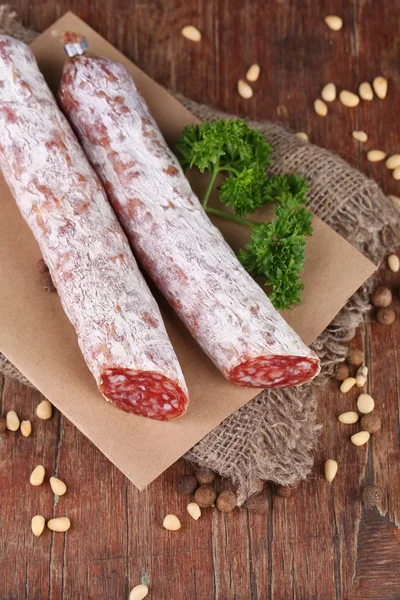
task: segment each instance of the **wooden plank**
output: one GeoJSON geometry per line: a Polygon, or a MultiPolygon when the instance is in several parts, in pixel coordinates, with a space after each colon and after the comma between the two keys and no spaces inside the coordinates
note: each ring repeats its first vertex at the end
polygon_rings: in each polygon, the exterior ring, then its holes
{"type": "Polygon", "coordinates": [[[398,574],[400,570],[400,554],[399,550],[400,536],[399,531],[385,518],[380,517],[376,511],[365,511],[360,525],[359,542],[361,550],[357,564],[357,576],[355,582],[355,590],[351,600],[380,600],[384,599],[397,600],[399,596],[399,581],[398,574]]]}
{"type": "MultiPolygon", "coordinates": [[[[355,406],[356,391],[342,396],[335,381],[319,388],[319,419],[324,425],[313,475],[287,500],[274,498],[269,489],[270,510],[267,515],[248,514],[245,509],[226,516],[207,509],[200,521],[194,523],[186,513],[187,499],[174,491],[179,477],[188,469],[181,460],[141,495],[68,421],[57,414],[47,424],[34,419],[34,432],[28,440],[8,432],[1,437],[0,470],[2,510],[0,514],[0,598],[14,599],[103,599],[128,598],[128,591],[146,575],[151,579],[152,600],[201,600],[208,598],[231,600],[332,599],[396,600],[400,583],[398,556],[399,535],[393,524],[399,520],[400,472],[398,428],[399,396],[400,300],[395,298],[396,326],[385,328],[372,321],[359,331],[351,347],[364,347],[371,374],[368,385],[382,417],[382,431],[373,438],[367,448],[355,448],[348,439],[358,426],[340,426],[336,415],[355,406]],[[49,516],[68,514],[73,524],[67,535],[45,533],[37,540],[30,533],[30,517],[38,510],[49,516]],[[38,462],[44,463],[49,474],[56,471],[68,485],[68,493],[56,503],[47,484],[35,490],[28,485],[29,473],[38,462]],[[361,510],[360,491],[365,482],[379,484],[384,491],[383,516],[361,510]],[[323,461],[330,456],[339,461],[339,474],[331,485],[323,479],[323,461]],[[182,517],[182,530],[171,534],[160,525],[167,511],[182,517]]],[[[366,161],[366,149],[376,147],[395,152],[400,134],[397,67],[397,41],[400,36],[400,4],[337,0],[316,2],[289,3],[280,1],[244,0],[234,6],[225,0],[169,0],[169,4],[147,0],[96,2],[33,3],[17,0],[12,5],[32,27],[42,31],[67,10],[73,10],[159,82],[198,101],[251,118],[279,120],[296,130],[308,131],[311,141],[338,152],[342,157],[385,185],[386,189],[400,197],[400,187],[382,165],[366,161]],[[339,86],[356,92],[359,83],[380,74],[389,75],[389,98],[348,109],[336,102],[325,119],[316,116],[312,104],[326,82],[333,81],[339,86]],[[254,60],[263,68],[252,101],[244,101],[236,93],[236,83],[254,60]],[[202,44],[190,44],[179,35],[182,25],[193,23],[203,32],[202,44]],[[322,18],[330,12],[345,18],[342,32],[330,32],[322,18]],[[363,147],[350,137],[353,129],[366,129],[370,139],[363,147]]],[[[24,417],[32,416],[41,395],[7,379],[2,389],[3,412],[15,407],[24,417]]],[[[384,270],[380,281],[397,289],[400,279],[384,270]]],[[[219,489],[227,487],[226,482],[218,481],[219,489]]]]}
{"type": "Polygon", "coordinates": [[[191,471],[182,460],[174,465],[141,494],[129,482],[126,497],[128,533],[129,579],[131,587],[140,583],[141,579],[148,576],[155,596],[166,597],[199,598],[211,596],[214,585],[213,578],[211,516],[211,510],[204,508],[202,518],[196,522],[188,515],[186,507],[191,498],[177,493],[176,488],[179,479],[186,473],[191,471]],[[182,529],[176,532],[167,531],[162,526],[163,518],[170,513],[177,515],[182,524],[182,529]]]}
{"type": "Polygon", "coordinates": [[[400,457],[399,420],[400,394],[399,390],[400,370],[399,350],[400,346],[400,302],[397,293],[400,279],[398,274],[393,274],[386,268],[381,271],[379,280],[381,284],[386,286],[393,290],[394,300],[392,306],[396,313],[397,321],[391,326],[383,326],[376,321],[375,312],[369,325],[369,342],[373,355],[371,375],[369,382],[369,391],[376,401],[376,411],[381,415],[382,425],[380,432],[374,435],[371,447],[370,464],[366,476],[367,483],[374,483],[380,486],[384,492],[384,497],[381,511],[383,516],[388,514],[390,521],[400,525],[400,457]]]}
{"type": "Polygon", "coordinates": [[[31,529],[31,519],[36,513],[51,517],[53,497],[47,478],[54,468],[54,460],[57,441],[57,415],[50,421],[43,421],[35,417],[35,409],[41,398],[40,393],[6,378],[3,386],[1,411],[4,415],[10,410],[15,410],[21,419],[28,419],[32,421],[32,436],[25,438],[18,432],[7,431],[1,435],[0,470],[1,491],[0,532],[0,563],[1,567],[0,588],[0,597],[9,599],[38,598],[49,588],[49,572],[51,564],[51,554],[52,536],[46,529],[40,538],[34,538],[31,529]],[[30,486],[29,480],[31,472],[39,464],[43,464],[46,470],[46,483],[39,487],[30,486]]]}

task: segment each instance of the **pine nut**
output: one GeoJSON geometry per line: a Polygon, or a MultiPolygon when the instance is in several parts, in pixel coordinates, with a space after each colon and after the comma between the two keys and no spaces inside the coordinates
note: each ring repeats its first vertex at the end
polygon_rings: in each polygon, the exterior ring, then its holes
{"type": "Polygon", "coordinates": [[[398,167],[393,171],[392,175],[395,180],[400,180],[400,167],[398,167]]]}
{"type": "Polygon", "coordinates": [[[358,370],[356,376],[356,386],[359,387],[363,387],[365,384],[367,380],[368,372],[368,368],[365,366],[361,366],[358,370]]]}
{"type": "Polygon", "coordinates": [[[67,517],[57,517],[59,518],[54,518],[48,521],[47,526],[49,529],[55,532],[65,532],[70,528],[71,524],[70,519],[67,517]]]}
{"type": "Polygon", "coordinates": [[[202,37],[201,33],[196,27],[192,25],[189,25],[182,28],[181,33],[185,38],[191,41],[196,42],[200,42],[202,37]]]}
{"type": "Polygon", "coordinates": [[[253,95],[253,91],[249,84],[245,81],[243,80],[239,80],[237,84],[237,86],[238,92],[241,97],[245,99],[250,99],[253,95]]]}
{"type": "Polygon", "coordinates": [[[307,133],[305,132],[298,132],[294,135],[300,139],[306,142],[308,142],[309,139],[307,133]]]}
{"type": "Polygon", "coordinates": [[[198,520],[200,518],[201,514],[201,510],[198,504],[194,502],[188,504],[187,509],[187,510],[189,514],[194,520],[198,520]]]}
{"type": "Polygon", "coordinates": [[[365,414],[367,414],[373,411],[375,406],[375,403],[373,399],[370,395],[366,393],[361,393],[357,400],[357,409],[360,413],[365,414]]]}
{"type": "Polygon", "coordinates": [[[385,165],[388,169],[392,170],[400,166],[400,154],[394,154],[387,159],[385,165]]]}
{"type": "Polygon", "coordinates": [[[367,378],[363,375],[357,375],[356,380],[356,386],[359,387],[364,387],[364,386],[367,382],[367,378]]]}
{"type": "Polygon", "coordinates": [[[40,515],[36,515],[32,518],[31,522],[31,526],[33,534],[37,537],[39,537],[42,533],[44,529],[45,525],[45,518],[40,515]]]}
{"type": "Polygon", "coordinates": [[[18,416],[16,412],[14,411],[9,411],[6,415],[6,428],[11,431],[16,431],[19,429],[20,425],[20,421],[18,416]]]}
{"type": "Polygon", "coordinates": [[[362,143],[364,143],[368,140],[368,136],[366,132],[362,131],[353,131],[352,134],[353,138],[362,143]]]}
{"type": "Polygon", "coordinates": [[[330,29],[334,31],[338,31],[342,29],[343,25],[343,19],[336,15],[329,15],[324,18],[325,22],[330,29]]]}
{"type": "Polygon", "coordinates": [[[385,99],[387,94],[388,87],[388,83],[387,79],[381,76],[377,76],[373,81],[373,87],[376,94],[380,99],[385,99]]]}
{"type": "Polygon", "coordinates": [[[332,459],[328,459],[325,463],[325,476],[328,482],[332,482],[336,475],[338,470],[338,462],[332,459]]]}
{"type": "Polygon", "coordinates": [[[30,477],[30,481],[31,485],[36,486],[38,486],[42,484],[45,476],[45,470],[43,466],[44,465],[38,465],[32,472],[30,477]]]}
{"type": "Polygon", "coordinates": [[[391,271],[395,273],[399,272],[400,268],[400,260],[398,256],[394,254],[393,254],[388,257],[388,266],[391,271]]]}
{"type": "Polygon", "coordinates": [[[345,106],[348,107],[355,107],[359,105],[360,100],[359,96],[347,90],[342,90],[339,95],[340,102],[345,106]]]}
{"type": "Polygon", "coordinates": [[[165,518],[163,522],[163,524],[164,528],[170,531],[175,531],[180,529],[181,525],[180,520],[176,516],[172,514],[168,514],[165,518]]]}
{"type": "Polygon", "coordinates": [[[316,99],[314,103],[314,108],[316,113],[320,116],[324,117],[326,116],[328,112],[328,108],[326,104],[320,99],[316,99]]]}
{"type": "Polygon", "coordinates": [[[338,418],[339,421],[344,424],[353,424],[357,422],[359,418],[358,414],[356,412],[352,411],[348,411],[339,415],[338,418]]]}
{"type": "Polygon", "coordinates": [[[30,436],[32,431],[31,422],[28,420],[23,420],[20,427],[22,435],[25,437],[29,437],[30,436]]]}
{"type": "Polygon", "coordinates": [[[46,399],[39,403],[39,404],[36,409],[36,414],[39,418],[43,420],[47,420],[51,418],[52,416],[52,407],[51,403],[47,400],[46,399]]]}
{"type": "Polygon", "coordinates": [[[148,594],[149,590],[147,585],[141,584],[137,586],[136,586],[132,589],[130,593],[129,600],[143,600],[148,594]]]}
{"type": "Polygon", "coordinates": [[[361,446],[367,443],[370,437],[370,433],[366,431],[360,431],[350,437],[352,443],[357,446],[361,446]]]}
{"type": "Polygon", "coordinates": [[[333,102],[336,98],[336,87],[334,83],[327,83],[322,90],[321,95],[322,99],[326,102],[333,102]]]}
{"type": "Polygon", "coordinates": [[[366,101],[372,101],[374,96],[372,88],[369,82],[364,82],[360,84],[359,89],[359,94],[362,99],[366,101]]]}
{"type": "Polygon", "coordinates": [[[367,159],[371,162],[379,162],[385,159],[386,155],[387,154],[383,151],[377,149],[373,149],[367,152],[367,159]]]}
{"type": "Polygon", "coordinates": [[[351,389],[353,388],[356,382],[356,379],[352,377],[347,377],[342,383],[340,387],[340,392],[345,393],[346,393],[351,389]]]}
{"type": "Polygon", "coordinates": [[[54,476],[50,478],[50,485],[52,490],[55,495],[61,496],[65,494],[67,490],[66,484],[58,478],[54,476]]]}
{"type": "Polygon", "coordinates": [[[246,79],[251,82],[255,82],[258,80],[260,73],[260,66],[257,64],[253,64],[248,70],[246,74],[246,79]]]}

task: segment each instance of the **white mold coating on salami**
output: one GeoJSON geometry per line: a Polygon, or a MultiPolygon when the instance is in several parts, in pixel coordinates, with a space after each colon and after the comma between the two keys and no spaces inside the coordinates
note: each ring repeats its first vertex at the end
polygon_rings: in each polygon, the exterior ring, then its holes
{"type": "Polygon", "coordinates": [[[243,268],[217,228],[213,226],[187,181],[176,158],[168,147],[130,75],[122,65],[100,58],[79,57],[66,63],[59,94],[61,104],[81,140],[87,155],[102,181],[115,210],[140,261],[204,350],[226,377],[239,385],[263,387],[280,387],[299,384],[312,378],[319,370],[318,358],[301,340],[274,308],[265,293],[243,268]],[[279,369],[273,359],[280,357],[279,369]]]}
{"type": "Polygon", "coordinates": [[[7,36],[0,36],[0,165],[24,218],[35,235],[60,297],[64,310],[76,329],[80,347],[88,366],[103,394],[122,409],[157,418],[171,418],[184,412],[187,402],[187,390],[179,364],[169,340],[158,308],[137,265],[125,235],[106,197],[105,192],[65,118],[61,113],[37,66],[34,56],[27,46],[7,36]],[[160,392],[160,377],[169,386],[167,403],[160,392]],[[176,399],[180,405],[167,415],[162,407],[176,399]],[[136,384],[132,373],[146,378],[145,389],[136,384]],[[130,385],[117,385],[114,372],[130,385]],[[156,403],[161,409],[157,416],[156,403]]]}

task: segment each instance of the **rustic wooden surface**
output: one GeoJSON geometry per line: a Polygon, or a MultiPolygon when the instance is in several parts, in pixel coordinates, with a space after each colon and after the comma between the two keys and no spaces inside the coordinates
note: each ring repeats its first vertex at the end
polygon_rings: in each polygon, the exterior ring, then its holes
{"type": "MultiPolygon", "coordinates": [[[[394,523],[400,520],[399,400],[400,300],[396,297],[397,324],[385,328],[371,319],[352,341],[352,347],[364,347],[370,369],[368,388],[377,401],[377,409],[382,417],[382,431],[374,436],[367,447],[356,448],[347,441],[357,426],[339,427],[336,415],[353,407],[356,393],[340,396],[334,381],[319,391],[319,417],[324,426],[313,475],[288,499],[276,498],[268,488],[269,514],[260,516],[241,510],[227,516],[209,509],[198,523],[185,516],[186,499],[175,492],[176,481],[187,470],[181,460],[144,492],[140,494],[106,458],[57,411],[48,423],[33,417],[40,394],[10,380],[0,379],[1,411],[16,410],[21,417],[33,419],[33,435],[26,440],[18,433],[5,432],[0,438],[0,600],[116,600],[128,598],[129,589],[147,575],[151,582],[151,600],[356,600],[398,600],[400,596],[400,534],[394,523]],[[36,512],[47,516],[68,514],[73,524],[67,535],[46,532],[38,540],[31,535],[30,519],[36,512]],[[56,472],[68,485],[68,493],[56,502],[47,483],[37,489],[29,485],[29,473],[40,462],[46,467],[47,477],[56,472]],[[360,490],[365,483],[379,483],[385,495],[381,514],[361,509],[360,490]],[[322,477],[322,463],[328,456],[338,459],[340,472],[331,486],[322,477]],[[184,525],[180,532],[168,533],[160,525],[166,512],[181,514],[184,525]]],[[[202,102],[245,116],[278,120],[295,129],[307,131],[314,142],[332,149],[382,183],[387,192],[400,196],[400,182],[395,182],[381,164],[367,163],[364,148],[359,147],[350,136],[353,129],[365,129],[370,135],[366,148],[377,147],[392,152],[400,150],[398,43],[400,36],[400,1],[344,0],[291,2],[287,0],[244,0],[235,3],[222,0],[125,0],[57,2],[17,0],[12,4],[26,24],[41,31],[67,10],[73,10],[160,83],[202,102]],[[326,119],[317,118],[311,105],[325,82],[334,81],[341,87],[356,91],[359,82],[382,73],[390,78],[388,100],[363,104],[353,111],[335,103],[326,119]],[[236,95],[236,81],[254,60],[260,63],[263,71],[251,101],[243,101],[236,95]],[[201,45],[190,44],[178,34],[183,24],[196,24],[204,34],[201,45]],[[345,24],[342,32],[332,33],[323,22],[324,14],[341,14],[345,24]]],[[[380,278],[396,290],[400,285],[400,277],[382,269],[380,278]]],[[[228,487],[219,480],[219,489],[228,487]]]]}

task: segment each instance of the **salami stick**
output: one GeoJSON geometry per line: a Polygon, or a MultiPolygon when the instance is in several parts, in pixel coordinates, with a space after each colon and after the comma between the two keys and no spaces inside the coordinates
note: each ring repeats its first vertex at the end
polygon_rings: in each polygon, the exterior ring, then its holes
{"type": "Polygon", "coordinates": [[[64,310],[76,330],[81,351],[103,395],[121,409],[156,419],[167,420],[177,417],[185,411],[188,402],[186,386],[176,357],[167,335],[159,310],[135,261],[127,240],[98,180],[65,118],[61,113],[37,66],[34,56],[27,46],[7,36],[0,36],[0,165],[24,218],[34,233],[59,294],[64,310]]]}
{"type": "Polygon", "coordinates": [[[217,228],[213,226],[187,181],[176,158],[168,147],[130,75],[122,65],[104,59],[82,56],[66,62],[59,95],[63,109],[73,125],[91,162],[103,183],[109,198],[139,260],[207,354],[226,377],[235,384],[267,388],[299,385],[315,376],[319,370],[319,359],[301,340],[274,308],[265,293],[243,268],[217,228]]]}

